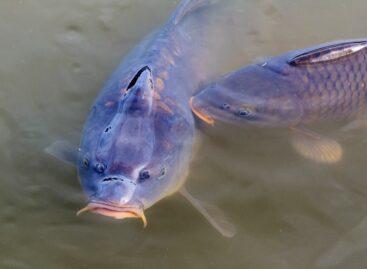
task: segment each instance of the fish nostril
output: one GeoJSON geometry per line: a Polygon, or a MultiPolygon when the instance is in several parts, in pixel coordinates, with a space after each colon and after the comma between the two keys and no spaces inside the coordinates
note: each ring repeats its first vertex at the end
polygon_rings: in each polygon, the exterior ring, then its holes
{"type": "Polygon", "coordinates": [[[106,165],[103,163],[97,163],[95,166],[96,173],[97,172],[102,174],[103,172],[104,174],[105,168],[106,170],[106,165]]]}
{"type": "Polygon", "coordinates": [[[251,111],[250,110],[245,108],[242,108],[240,109],[234,114],[240,117],[245,117],[250,115],[251,113],[251,111]]]}
{"type": "Polygon", "coordinates": [[[148,170],[144,170],[140,172],[139,177],[139,181],[142,182],[150,178],[150,174],[148,170]]]}
{"type": "Polygon", "coordinates": [[[226,103],[223,104],[219,107],[223,110],[229,110],[230,109],[230,105],[226,103]]]}

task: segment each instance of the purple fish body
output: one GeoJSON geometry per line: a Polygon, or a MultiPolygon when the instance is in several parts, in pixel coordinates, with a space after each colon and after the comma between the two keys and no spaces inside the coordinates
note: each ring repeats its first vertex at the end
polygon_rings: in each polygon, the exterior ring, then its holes
{"type": "Polygon", "coordinates": [[[367,76],[367,40],[353,40],[330,43],[307,49],[289,52],[260,63],[250,65],[227,75],[210,85],[193,98],[192,102],[193,110],[202,117],[211,118],[242,125],[251,125],[267,127],[297,126],[297,125],[341,119],[349,119],[366,112],[367,76]]]}
{"type": "Polygon", "coordinates": [[[192,42],[193,34],[185,23],[185,16],[201,6],[202,1],[192,1],[186,0],[181,3],[169,21],[160,29],[143,40],[125,59],[108,81],[95,102],[84,128],[78,162],[78,171],[80,180],[90,205],[88,209],[106,215],[112,215],[117,218],[134,215],[142,217],[142,211],[163,198],[177,191],[182,185],[187,174],[194,140],[194,119],[188,101],[200,80],[199,73],[192,62],[195,56],[200,50],[200,42],[192,42]],[[112,214],[111,206],[124,214],[112,214]]]}
{"type": "MultiPolygon", "coordinates": [[[[184,184],[188,174],[195,140],[195,120],[188,102],[202,84],[215,74],[215,69],[204,68],[208,53],[212,51],[208,47],[210,29],[218,29],[211,23],[218,23],[209,19],[206,7],[213,7],[217,0],[182,0],[167,22],[159,29],[148,36],[126,57],[107,82],[94,103],[84,127],[80,148],[76,148],[65,141],[58,141],[46,148],[47,153],[69,164],[77,166],[79,179],[88,200],[88,205],[77,213],[88,211],[117,219],[132,218],[141,218],[145,227],[147,223],[144,211],[162,199],[177,192],[187,199],[208,221],[216,229],[224,236],[231,237],[235,234],[235,227],[226,218],[222,211],[215,206],[194,197],[186,189],[184,184]]],[[[226,14],[225,18],[231,18],[231,14],[226,14]]]]}

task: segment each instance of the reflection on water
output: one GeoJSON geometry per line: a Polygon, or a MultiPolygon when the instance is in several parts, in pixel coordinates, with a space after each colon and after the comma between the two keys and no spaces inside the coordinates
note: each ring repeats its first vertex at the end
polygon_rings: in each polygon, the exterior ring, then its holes
{"type": "MultiPolygon", "coordinates": [[[[77,218],[74,213],[85,203],[74,170],[50,158],[43,153],[43,148],[58,138],[66,138],[76,143],[89,107],[105,80],[120,60],[141,38],[164,21],[176,3],[168,0],[140,1],[135,0],[77,1],[34,0],[30,1],[3,0],[0,4],[0,164],[1,171],[0,204],[0,268],[224,268],[365,268],[367,263],[365,254],[367,239],[367,182],[365,178],[366,132],[359,130],[342,134],[331,126],[326,131],[341,142],[345,149],[345,155],[341,163],[331,166],[323,166],[310,162],[295,154],[288,144],[287,132],[282,130],[245,130],[220,124],[214,129],[202,128],[202,144],[193,162],[188,184],[193,194],[221,206],[237,225],[238,233],[232,240],[223,239],[180,196],[174,196],[161,202],[146,212],[151,225],[143,231],[139,222],[132,220],[118,222],[92,215],[77,218]]],[[[226,54],[218,55],[216,68],[219,73],[231,70],[259,58],[336,39],[367,37],[365,15],[366,3],[361,0],[344,1],[338,0],[313,1],[271,0],[232,1],[239,15],[232,17],[233,27],[238,32],[224,48],[226,54]]],[[[217,36],[218,42],[225,38],[217,36]]]]}

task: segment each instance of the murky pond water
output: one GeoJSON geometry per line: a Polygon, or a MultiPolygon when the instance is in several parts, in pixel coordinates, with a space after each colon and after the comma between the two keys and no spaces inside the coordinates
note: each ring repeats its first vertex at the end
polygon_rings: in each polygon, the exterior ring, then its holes
{"type": "MultiPolygon", "coordinates": [[[[245,130],[221,124],[213,128],[202,128],[202,143],[193,162],[188,181],[189,188],[197,196],[221,206],[237,226],[237,235],[231,239],[224,239],[179,195],[165,199],[147,211],[150,226],[143,230],[140,222],[129,220],[119,222],[93,215],[76,217],[75,213],[85,202],[74,169],[60,163],[45,154],[42,149],[59,138],[65,138],[77,143],[88,110],[104,82],[122,58],[142,37],[165,21],[177,2],[168,0],[141,1],[137,0],[18,0],[1,0],[0,5],[0,210],[0,268],[243,268],[367,268],[367,184],[365,159],[367,155],[366,131],[342,133],[335,128],[323,128],[342,143],[345,149],[345,157],[336,165],[320,165],[306,160],[296,154],[289,145],[287,132],[280,130],[245,130]]],[[[245,0],[234,3],[241,14],[232,20],[241,26],[224,49],[228,54],[217,62],[218,74],[251,62],[255,59],[332,40],[367,37],[366,2],[361,0],[344,1],[334,0],[317,1],[301,0],[245,0]]]]}

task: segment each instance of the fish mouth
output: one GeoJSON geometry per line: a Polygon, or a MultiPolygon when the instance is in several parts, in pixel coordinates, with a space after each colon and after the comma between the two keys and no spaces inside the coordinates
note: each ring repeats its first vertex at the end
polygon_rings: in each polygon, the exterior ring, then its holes
{"type": "Polygon", "coordinates": [[[197,102],[195,102],[195,97],[191,97],[189,103],[191,109],[196,116],[203,121],[208,124],[212,126],[214,126],[214,119],[210,116],[206,110],[198,106],[197,102]]]}
{"type": "Polygon", "coordinates": [[[147,221],[142,208],[138,207],[128,206],[129,205],[123,206],[118,206],[106,203],[100,202],[90,202],[87,206],[78,211],[77,214],[78,216],[85,212],[90,212],[112,218],[116,219],[135,218],[141,218],[145,229],[147,225],[147,221]]]}

